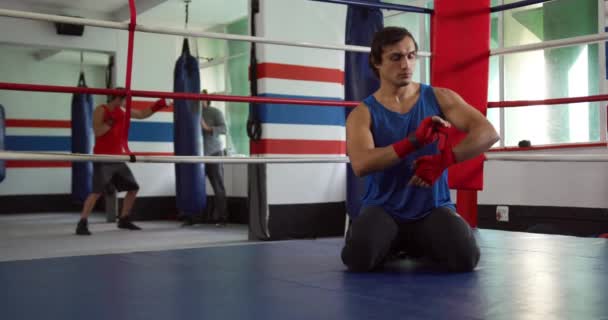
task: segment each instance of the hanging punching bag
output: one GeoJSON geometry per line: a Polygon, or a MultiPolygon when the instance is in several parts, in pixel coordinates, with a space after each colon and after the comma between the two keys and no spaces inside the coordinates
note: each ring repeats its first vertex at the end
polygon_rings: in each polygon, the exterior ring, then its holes
{"type": "MultiPolygon", "coordinates": [[[[71,109],[71,152],[76,153],[91,154],[93,149],[94,134],[92,126],[93,122],[93,97],[89,94],[75,94],[72,96],[71,109]]],[[[91,162],[72,162],[72,179],[71,184],[73,201],[83,202],[92,190],[92,184],[93,166],[91,162]]],[[[80,72],[78,87],[86,87],[86,83],[84,73],[80,72]]]]}
{"type": "MultiPolygon", "coordinates": [[[[349,101],[361,101],[374,92],[379,88],[379,80],[374,74],[370,68],[368,62],[369,53],[345,52],[345,99],[349,101]]],[[[380,9],[349,6],[347,11],[346,30],[346,45],[371,46],[374,33],[383,28],[383,15],[380,9]]],[[[361,198],[364,191],[364,179],[356,176],[355,175],[350,164],[348,164],[347,177],[347,212],[352,219],[358,215],[361,205],[361,198]]],[[[352,109],[346,109],[346,117],[352,109]]],[[[367,1],[378,3],[381,1],[367,1]]]]}
{"type": "MultiPolygon", "coordinates": [[[[174,101],[174,147],[175,155],[182,156],[201,156],[202,152],[201,107],[199,101],[178,99],[174,101]]],[[[176,180],[176,195],[177,207],[181,216],[190,216],[202,213],[206,203],[204,164],[175,164],[176,180]]],[[[188,40],[184,39],[182,53],[176,63],[174,71],[174,92],[195,93],[200,93],[200,81],[198,60],[190,54],[188,40]]]]}
{"type": "MultiPolygon", "coordinates": [[[[1,104],[0,106],[0,151],[4,151],[5,130],[5,126],[6,124],[4,108],[1,104]]],[[[4,160],[0,160],[0,182],[1,182],[5,179],[6,171],[5,166],[5,162],[4,160]]]]}

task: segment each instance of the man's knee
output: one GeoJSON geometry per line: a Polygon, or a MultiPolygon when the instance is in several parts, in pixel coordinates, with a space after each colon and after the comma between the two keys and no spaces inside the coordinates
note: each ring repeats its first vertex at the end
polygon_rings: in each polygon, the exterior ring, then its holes
{"type": "Polygon", "coordinates": [[[465,221],[455,212],[448,208],[436,208],[429,218],[427,227],[432,228],[431,232],[434,243],[434,257],[451,271],[458,272],[469,272],[475,269],[480,259],[480,251],[475,238],[474,233],[466,221],[465,221]]]}
{"type": "Polygon", "coordinates": [[[356,272],[368,272],[373,270],[380,266],[384,256],[387,254],[390,246],[388,245],[381,247],[373,245],[379,239],[372,239],[372,234],[368,233],[359,233],[354,237],[352,237],[349,229],[349,234],[347,234],[347,239],[341,255],[342,260],[349,270],[356,272]]]}
{"type": "Polygon", "coordinates": [[[450,271],[457,272],[470,272],[474,270],[478,263],[480,258],[480,251],[478,246],[475,240],[472,236],[471,238],[463,239],[454,243],[456,245],[450,249],[450,253],[448,254],[447,265],[450,271]]]}
{"type": "Polygon", "coordinates": [[[374,260],[374,256],[370,246],[363,243],[353,242],[346,244],[342,250],[341,256],[343,263],[347,266],[349,270],[356,272],[367,272],[371,271],[376,267],[376,263],[374,260]]]}

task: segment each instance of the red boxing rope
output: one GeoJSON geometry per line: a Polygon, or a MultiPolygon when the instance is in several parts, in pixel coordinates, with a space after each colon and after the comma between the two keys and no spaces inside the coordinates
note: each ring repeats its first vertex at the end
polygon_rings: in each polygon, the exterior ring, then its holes
{"type": "Polygon", "coordinates": [[[563,98],[559,98],[540,100],[516,100],[512,101],[488,102],[488,108],[495,108],[518,107],[544,105],[569,104],[568,103],[592,102],[603,101],[608,101],[608,95],[594,95],[590,96],[578,97],[563,98]]]}
{"type": "MultiPolygon", "coordinates": [[[[356,107],[360,103],[356,101],[342,101],[285,98],[265,97],[228,95],[217,95],[153,91],[131,90],[131,97],[138,97],[159,98],[174,99],[201,100],[249,103],[254,103],[302,105],[308,105],[334,107],[356,107]]],[[[76,93],[81,93],[105,95],[126,95],[126,90],[118,89],[92,88],[61,86],[25,84],[0,82],[0,90],[30,91],[39,92],[76,93]]]]}

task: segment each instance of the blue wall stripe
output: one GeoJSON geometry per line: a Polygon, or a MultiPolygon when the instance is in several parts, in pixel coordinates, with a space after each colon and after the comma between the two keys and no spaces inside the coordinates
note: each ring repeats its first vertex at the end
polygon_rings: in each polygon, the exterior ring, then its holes
{"type": "MultiPolygon", "coordinates": [[[[71,149],[71,136],[11,136],[9,135],[5,137],[5,146],[6,150],[17,151],[56,151],[69,152],[71,149]]],[[[129,141],[138,142],[173,142],[173,124],[164,122],[132,122],[129,137],[129,141]]]]}
{"type": "Polygon", "coordinates": [[[129,133],[129,141],[142,142],[173,142],[173,123],[163,122],[131,122],[129,133]]]}
{"type": "Polygon", "coordinates": [[[71,137],[60,137],[54,136],[50,137],[40,136],[5,136],[5,146],[6,150],[15,151],[63,151],[63,152],[71,150],[71,137]]]}
{"type": "MultiPolygon", "coordinates": [[[[345,126],[346,115],[344,107],[309,106],[303,105],[277,104],[258,104],[258,114],[259,120],[263,123],[288,124],[326,125],[345,126]]],[[[302,96],[267,94],[262,94],[259,96],[286,98],[310,99],[319,100],[340,101],[344,99],[337,98],[302,96]]]]}

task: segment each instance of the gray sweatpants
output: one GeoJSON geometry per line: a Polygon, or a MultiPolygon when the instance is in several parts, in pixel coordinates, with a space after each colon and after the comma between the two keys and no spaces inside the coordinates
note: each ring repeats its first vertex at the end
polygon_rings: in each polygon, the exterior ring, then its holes
{"type": "Polygon", "coordinates": [[[353,220],[347,233],[345,245],[342,251],[342,259],[344,263],[350,270],[360,272],[371,271],[382,266],[389,257],[398,252],[404,252],[408,255],[416,257],[426,256],[445,267],[450,271],[461,272],[473,271],[478,262],[481,255],[471,228],[462,218],[449,208],[436,208],[424,218],[413,222],[404,222],[398,221],[380,207],[367,207],[362,209],[361,214],[353,220]]]}

